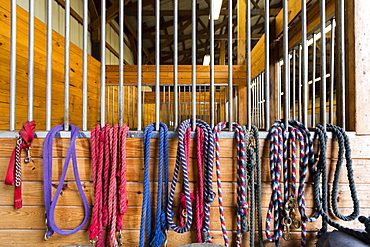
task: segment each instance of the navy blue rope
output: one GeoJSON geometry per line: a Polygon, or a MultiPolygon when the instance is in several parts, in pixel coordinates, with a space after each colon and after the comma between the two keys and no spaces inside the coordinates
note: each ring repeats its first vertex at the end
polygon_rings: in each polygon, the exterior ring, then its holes
{"type": "Polygon", "coordinates": [[[146,239],[149,239],[150,246],[160,247],[165,241],[166,237],[164,233],[168,230],[168,225],[165,216],[165,209],[167,204],[168,192],[168,130],[167,125],[161,122],[159,132],[160,139],[159,148],[158,182],[158,185],[156,215],[156,221],[155,230],[152,234],[151,218],[150,181],[150,171],[149,167],[150,163],[150,142],[152,133],[155,128],[155,123],[150,124],[145,128],[143,140],[144,144],[144,184],[142,212],[140,231],[140,247],[148,246],[146,239]],[[163,181],[164,183],[164,192],[163,189],[163,181]]]}

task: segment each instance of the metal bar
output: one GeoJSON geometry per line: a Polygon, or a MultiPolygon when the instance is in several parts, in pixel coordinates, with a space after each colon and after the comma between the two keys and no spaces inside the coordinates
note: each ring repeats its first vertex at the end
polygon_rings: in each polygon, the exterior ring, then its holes
{"type": "Polygon", "coordinates": [[[270,0],[265,0],[265,85],[265,98],[266,102],[265,103],[265,126],[266,131],[268,131],[270,126],[270,86],[269,82],[270,78],[269,68],[270,52],[270,29],[269,20],[270,14],[269,16],[270,8],[270,0]]]}
{"type": "Polygon", "coordinates": [[[298,121],[302,122],[302,86],[302,47],[303,46],[299,45],[298,52],[299,56],[298,63],[298,115],[298,121]]]}
{"type": "Polygon", "coordinates": [[[210,124],[212,128],[215,126],[215,120],[214,122],[215,116],[215,94],[214,75],[214,63],[215,57],[214,46],[214,36],[215,32],[214,25],[214,18],[213,14],[214,10],[214,6],[213,1],[215,0],[210,0],[211,11],[210,12],[210,85],[210,114],[211,118],[210,120],[210,124]]]}
{"type": "Polygon", "coordinates": [[[179,114],[179,101],[178,96],[179,98],[178,87],[178,0],[174,0],[174,20],[173,18],[174,26],[174,55],[174,59],[173,57],[174,67],[174,109],[175,114],[174,125],[174,130],[175,132],[178,128],[179,114]]]}
{"type": "Polygon", "coordinates": [[[314,32],[313,37],[313,41],[312,64],[312,102],[311,106],[312,110],[311,111],[312,115],[311,122],[312,127],[315,127],[315,106],[316,84],[316,62],[316,35],[314,32]]]}
{"type": "Polygon", "coordinates": [[[34,103],[34,0],[29,0],[29,30],[28,51],[28,121],[32,121],[33,119],[34,111],[33,113],[34,103]]]}
{"type": "Polygon", "coordinates": [[[252,110],[252,123],[253,125],[257,125],[256,120],[256,100],[255,96],[256,96],[255,92],[256,90],[256,86],[257,78],[255,78],[252,82],[251,90],[252,90],[251,94],[252,106],[253,107],[252,110]]]}
{"type": "Polygon", "coordinates": [[[337,114],[337,124],[345,130],[346,124],[346,109],[345,105],[346,101],[345,98],[346,94],[345,81],[346,76],[345,73],[345,32],[344,27],[345,29],[344,4],[345,0],[338,0],[338,8],[337,19],[338,33],[337,38],[338,42],[337,53],[339,66],[338,67],[338,78],[337,76],[338,83],[337,92],[338,90],[337,97],[337,109],[341,109],[340,113],[342,114],[339,118],[337,114]]]}
{"type": "Polygon", "coordinates": [[[231,127],[234,120],[233,119],[233,67],[233,53],[232,36],[233,32],[232,21],[233,17],[232,12],[233,11],[232,0],[228,0],[228,16],[229,14],[228,23],[228,84],[229,82],[228,89],[229,109],[228,114],[229,114],[228,118],[229,122],[229,127],[230,125],[229,131],[233,131],[232,127],[231,127]]]}
{"type": "Polygon", "coordinates": [[[160,85],[159,87],[160,81],[160,0],[156,0],[155,3],[155,12],[156,20],[155,47],[155,80],[156,84],[155,88],[156,92],[156,97],[155,101],[156,107],[156,115],[155,128],[158,132],[159,130],[160,116],[160,85]]]}
{"type": "Polygon", "coordinates": [[[105,49],[106,37],[106,2],[107,1],[103,0],[101,2],[101,38],[100,42],[101,56],[100,80],[100,109],[101,107],[100,117],[101,127],[105,126],[105,109],[106,111],[105,102],[105,77],[106,53],[105,49]]]}
{"type": "Polygon", "coordinates": [[[289,72],[290,66],[288,48],[289,50],[288,43],[288,0],[283,0],[283,49],[284,71],[284,121],[286,128],[288,125],[288,120],[290,111],[289,98],[289,86],[290,82],[289,77],[290,77],[289,72]]]}
{"type": "Polygon", "coordinates": [[[292,97],[292,119],[296,119],[296,84],[296,49],[293,49],[292,62],[292,97]]]}
{"type": "MultiPolygon", "coordinates": [[[[197,42],[196,38],[197,24],[197,19],[196,12],[197,2],[196,0],[192,0],[192,128],[194,132],[196,128],[196,76],[196,62],[197,60],[196,49],[197,42]]],[[[212,18],[212,9],[211,11],[211,20],[212,18]]],[[[212,0],[211,1],[211,6],[212,4],[212,0]]]]}
{"type": "Polygon", "coordinates": [[[334,77],[335,69],[334,68],[335,64],[335,27],[336,23],[334,18],[332,18],[331,21],[331,43],[330,62],[330,87],[329,112],[329,123],[334,124],[334,86],[335,80],[334,82],[335,76],[334,77]]]}
{"type": "Polygon", "coordinates": [[[83,119],[82,128],[83,131],[87,131],[87,125],[88,103],[88,0],[84,0],[83,3],[83,61],[82,82],[83,86],[82,101],[83,106],[82,119],[83,119]]]}
{"type": "Polygon", "coordinates": [[[52,95],[52,10],[53,0],[48,0],[47,3],[47,29],[46,60],[46,131],[49,131],[51,128],[51,117],[52,95]]]}
{"type": "Polygon", "coordinates": [[[138,0],[137,6],[137,16],[138,14],[137,21],[137,28],[138,32],[137,37],[138,37],[137,42],[137,50],[138,54],[137,55],[138,74],[137,83],[138,91],[137,100],[138,104],[137,105],[137,130],[141,132],[142,126],[141,128],[142,109],[141,100],[142,94],[141,96],[142,86],[142,35],[142,0],[138,0]]]}
{"type": "Polygon", "coordinates": [[[119,126],[122,126],[124,122],[124,1],[120,1],[119,4],[119,24],[120,22],[119,29],[119,53],[120,51],[119,58],[119,80],[118,101],[118,118],[119,126]]]}
{"type": "Polygon", "coordinates": [[[324,128],[325,130],[326,128],[326,122],[327,124],[326,115],[326,92],[327,94],[326,85],[326,35],[325,31],[326,23],[326,15],[325,0],[320,0],[320,19],[321,41],[321,88],[320,93],[321,91],[320,100],[320,108],[321,122],[324,128]]]}
{"type": "MultiPolygon", "coordinates": [[[[64,43],[65,41],[64,48],[64,130],[67,131],[69,130],[69,102],[70,98],[69,91],[70,69],[70,0],[66,0],[65,3],[65,38],[64,43]]],[[[105,45],[105,40],[104,43],[105,45]]]]}
{"type": "Polygon", "coordinates": [[[246,16],[246,29],[247,27],[246,34],[246,73],[247,93],[247,126],[248,130],[251,130],[251,83],[250,85],[251,79],[251,12],[250,1],[247,1],[246,7],[247,11],[246,16]]]}
{"type": "Polygon", "coordinates": [[[203,115],[203,120],[206,121],[206,103],[205,105],[206,99],[206,86],[204,86],[204,90],[203,93],[204,91],[203,96],[203,106],[204,110],[203,113],[204,117],[203,115]]]}
{"type": "Polygon", "coordinates": [[[11,3],[11,34],[10,55],[10,99],[9,130],[11,131],[15,131],[15,127],[16,107],[16,37],[16,31],[17,33],[16,24],[17,18],[16,14],[17,2],[16,0],[12,0],[11,3]]]}
{"type": "Polygon", "coordinates": [[[303,100],[302,105],[303,103],[303,116],[302,120],[303,124],[307,127],[308,121],[308,55],[307,34],[307,13],[306,0],[302,0],[301,21],[302,19],[302,72],[303,100]]]}
{"type": "Polygon", "coordinates": [[[112,116],[111,125],[114,125],[115,121],[114,117],[115,115],[115,89],[116,88],[112,87],[112,116]]]}
{"type": "Polygon", "coordinates": [[[130,96],[131,97],[130,93],[131,91],[131,87],[133,86],[128,86],[127,91],[127,108],[129,119],[129,126],[134,126],[131,123],[133,115],[131,113],[130,106],[131,100],[130,96]]]}
{"type": "Polygon", "coordinates": [[[263,73],[261,87],[262,91],[261,89],[261,95],[262,101],[261,105],[262,113],[262,128],[266,128],[266,118],[265,116],[266,112],[265,103],[266,105],[265,90],[266,90],[264,86],[265,84],[265,73],[263,73]]]}
{"type": "Polygon", "coordinates": [[[281,89],[281,84],[282,80],[281,71],[281,64],[279,60],[278,67],[278,72],[277,70],[278,76],[278,119],[281,119],[281,96],[282,98],[281,92],[282,94],[281,89]]]}

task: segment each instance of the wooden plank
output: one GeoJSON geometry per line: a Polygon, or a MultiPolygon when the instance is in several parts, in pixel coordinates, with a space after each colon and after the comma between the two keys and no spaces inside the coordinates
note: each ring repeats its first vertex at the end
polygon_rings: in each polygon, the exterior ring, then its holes
{"type": "Polygon", "coordinates": [[[238,0],[237,3],[237,12],[238,10],[237,17],[237,32],[238,36],[237,41],[237,65],[241,65],[245,64],[246,58],[246,30],[246,1],[244,0],[238,0]]]}

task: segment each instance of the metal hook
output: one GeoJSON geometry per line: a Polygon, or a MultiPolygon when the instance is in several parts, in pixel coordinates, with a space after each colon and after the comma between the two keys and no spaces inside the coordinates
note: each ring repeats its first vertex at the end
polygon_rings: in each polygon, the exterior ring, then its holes
{"type": "Polygon", "coordinates": [[[122,236],[122,232],[121,229],[118,233],[118,244],[119,246],[123,246],[122,236]]]}
{"type": "Polygon", "coordinates": [[[29,163],[31,160],[30,147],[27,147],[25,150],[27,154],[27,155],[24,160],[25,163],[29,163]]]}
{"type": "Polygon", "coordinates": [[[95,246],[98,240],[98,237],[95,238],[90,240],[90,243],[93,245],[91,246],[95,246]]]}

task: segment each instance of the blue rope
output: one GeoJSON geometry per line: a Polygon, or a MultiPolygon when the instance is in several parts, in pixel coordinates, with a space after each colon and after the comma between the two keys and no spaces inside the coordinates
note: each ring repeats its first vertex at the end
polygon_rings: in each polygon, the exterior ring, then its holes
{"type": "Polygon", "coordinates": [[[159,151],[158,180],[157,205],[156,210],[156,221],[154,234],[152,231],[151,221],[150,180],[149,174],[150,156],[150,142],[152,133],[155,128],[155,124],[151,123],[145,128],[143,140],[144,144],[144,185],[143,200],[142,215],[140,229],[140,247],[147,246],[146,239],[149,239],[150,246],[159,247],[165,242],[166,238],[164,232],[168,231],[168,227],[165,216],[165,208],[167,204],[168,192],[168,128],[164,123],[160,123],[159,136],[160,136],[159,151]],[[164,192],[163,189],[163,181],[164,183],[164,192]],[[163,179],[163,172],[164,174],[164,182],[163,179]]]}

